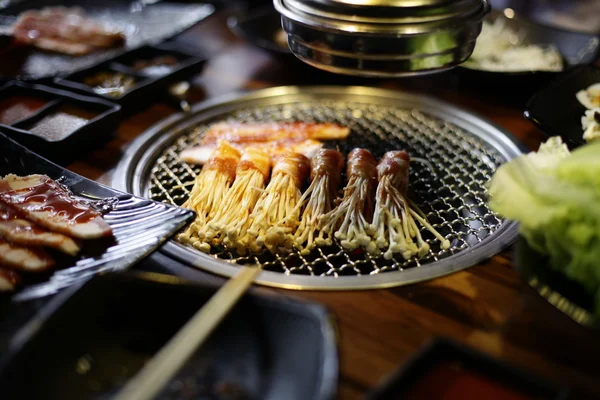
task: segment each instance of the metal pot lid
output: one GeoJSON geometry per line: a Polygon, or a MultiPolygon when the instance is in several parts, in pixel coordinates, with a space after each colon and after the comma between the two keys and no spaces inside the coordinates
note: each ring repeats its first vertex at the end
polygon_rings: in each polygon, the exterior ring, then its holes
{"type": "Polygon", "coordinates": [[[322,29],[350,33],[373,34],[391,33],[404,34],[418,34],[466,22],[480,21],[491,8],[489,0],[274,0],[275,7],[283,16],[306,25],[322,29]]]}

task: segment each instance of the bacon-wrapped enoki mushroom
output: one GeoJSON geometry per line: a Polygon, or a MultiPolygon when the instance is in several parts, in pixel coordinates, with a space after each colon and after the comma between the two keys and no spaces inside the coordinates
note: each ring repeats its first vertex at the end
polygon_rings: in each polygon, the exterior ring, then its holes
{"type": "Polygon", "coordinates": [[[272,252],[285,242],[286,234],[294,232],[299,222],[299,211],[296,206],[302,194],[301,187],[309,172],[310,168],[309,160],[302,154],[290,152],[286,152],[274,157],[273,162],[273,168],[271,180],[259,199],[251,215],[251,225],[247,231],[245,236],[240,239],[239,245],[249,249],[254,252],[260,252],[265,245],[272,252]],[[277,226],[278,222],[285,220],[285,224],[277,226]]]}
{"type": "Polygon", "coordinates": [[[377,248],[371,250],[372,254],[377,255],[387,248],[384,252],[384,258],[391,259],[394,253],[401,253],[405,260],[415,255],[421,257],[429,251],[429,245],[423,240],[416,222],[428,229],[442,243],[441,247],[447,249],[451,244],[437,232],[422,215],[412,208],[407,197],[409,178],[409,167],[410,159],[407,153],[403,151],[391,151],[386,153],[377,166],[377,170],[379,183],[377,188],[375,212],[373,218],[372,231],[377,248]],[[416,239],[416,244],[412,239],[416,239]]]}
{"type": "Polygon", "coordinates": [[[208,219],[212,217],[221,204],[225,194],[234,180],[237,165],[240,159],[240,152],[236,149],[229,145],[226,141],[221,141],[219,145],[213,152],[208,162],[203,168],[200,173],[196,178],[192,190],[188,199],[182,206],[196,212],[196,220],[178,237],[181,241],[192,244],[196,248],[202,245],[202,238],[198,237],[198,232],[204,227],[208,219]]]}
{"type": "Polygon", "coordinates": [[[326,242],[319,229],[319,218],[333,209],[335,200],[337,196],[337,190],[341,181],[341,172],[344,165],[344,157],[339,151],[327,149],[320,149],[311,161],[311,183],[309,187],[303,194],[298,203],[296,212],[304,208],[300,222],[300,224],[293,235],[285,242],[291,242],[305,254],[317,245],[326,242]]]}
{"type": "Polygon", "coordinates": [[[348,154],[347,169],[348,182],[344,190],[343,198],[336,208],[321,217],[321,235],[323,242],[318,244],[330,245],[334,235],[345,249],[352,250],[362,246],[371,251],[375,249],[375,245],[371,240],[369,233],[370,223],[370,218],[373,214],[374,195],[377,182],[377,162],[368,150],[357,148],[348,154]]]}
{"type": "Polygon", "coordinates": [[[204,251],[210,250],[210,244],[217,244],[224,243],[225,245],[237,248],[238,239],[246,234],[251,222],[250,216],[265,186],[269,176],[271,161],[270,156],[261,149],[253,148],[248,148],[242,155],[237,167],[235,180],[223,199],[214,216],[207,224],[201,233],[205,241],[204,251]]]}

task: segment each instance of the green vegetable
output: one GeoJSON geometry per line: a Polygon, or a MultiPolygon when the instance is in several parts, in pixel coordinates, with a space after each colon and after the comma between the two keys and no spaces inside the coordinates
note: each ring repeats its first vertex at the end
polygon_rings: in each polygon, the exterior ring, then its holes
{"type": "Polygon", "coordinates": [[[540,146],[540,150],[519,157],[500,167],[494,175],[488,186],[490,197],[490,207],[501,216],[520,222],[520,232],[534,249],[549,256],[551,267],[580,283],[591,295],[595,296],[596,305],[595,312],[600,317],[600,143],[592,143],[581,147],[571,153],[558,137],[553,137],[540,146]]]}

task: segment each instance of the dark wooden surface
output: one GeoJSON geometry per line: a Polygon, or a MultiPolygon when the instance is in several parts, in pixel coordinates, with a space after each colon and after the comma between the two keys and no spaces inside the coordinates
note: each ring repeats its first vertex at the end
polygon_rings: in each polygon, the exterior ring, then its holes
{"type": "MultiPolygon", "coordinates": [[[[512,266],[512,249],[508,249],[491,259],[465,271],[424,283],[385,290],[336,293],[318,292],[297,292],[260,288],[260,292],[298,297],[325,304],[336,316],[339,329],[340,366],[339,399],[359,399],[412,355],[426,342],[435,336],[446,336],[553,381],[570,385],[581,393],[581,398],[600,398],[600,336],[579,326],[555,310],[518,278],[512,266]]],[[[506,99],[493,90],[477,93],[465,86],[452,74],[405,80],[369,80],[335,76],[312,69],[292,59],[282,59],[250,45],[233,36],[226,27],[226,13],[220,13],[178,38],[179,43],[210,57],[206,70],[192,81],[194,86],[190,99],[195,102],[243,89],[249,90],[280,85],[334,84],[341,85],[366,85],[398,90],[418,91],[448,101],[485,116],[513,133],[528,147],[535,148],[544,137],[522,115],[522,98],[506,99]]],[[[176,108],[161,99],[158,92],[156,102],[147,109],[128,118],[121,124],[116,138],[102,147],[68,165],[71,170],[98,181],[109,183],[114,169],[130,142],[150,126],[175,112],[176,108]]],[[[205,273],[206,281],[219,282],[223,280],[205,273]]]]}

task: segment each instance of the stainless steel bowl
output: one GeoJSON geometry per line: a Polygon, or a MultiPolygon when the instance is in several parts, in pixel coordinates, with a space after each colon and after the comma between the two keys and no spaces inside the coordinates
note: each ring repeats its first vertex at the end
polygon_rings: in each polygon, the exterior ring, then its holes
{"type": "Polygon", "coordinates": [[[476,39],[480,32],[483,18],[491,9],[489,0],[274,0],[275,7],[282,16],[282,25],[288,36],[288,43],[293,53],[301,60],[320,69],[343,74],[380,77],[417,75],[442,71],[464,62],[472,53],[476,39]]]}

